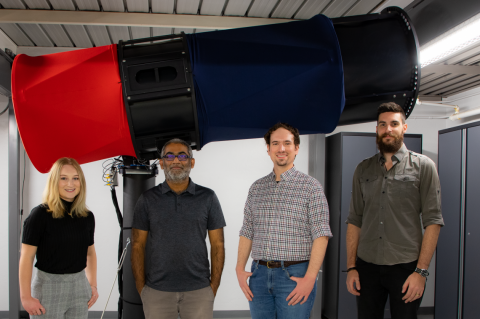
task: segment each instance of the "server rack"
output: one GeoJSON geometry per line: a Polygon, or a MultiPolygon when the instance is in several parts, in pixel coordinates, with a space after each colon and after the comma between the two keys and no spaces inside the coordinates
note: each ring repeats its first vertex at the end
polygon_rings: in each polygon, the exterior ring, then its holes
{"type": "Polygon", "coordinates": [[[437,247],[436,258],[435,305],[435,319],[469,319],[478,318],[478,310],[480,278],[478,271],[480,267],[480,255],[477,250],[480,245],[480,186],[478,182],[480,175],[480,166],[476,163],[480,156],[480,121],[452,128],[439,131],[438,167],[441,184],[442,211],[445,224],[441,231],[437,247]]]}

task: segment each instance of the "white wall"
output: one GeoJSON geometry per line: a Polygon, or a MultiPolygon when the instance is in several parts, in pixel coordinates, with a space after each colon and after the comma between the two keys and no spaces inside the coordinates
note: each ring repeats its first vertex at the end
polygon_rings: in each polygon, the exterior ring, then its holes
{"type": "MultiPolygon", "coordinates": [[[[216,142],[208,144],[199,152],[195,151],[196,165],[191,174],[192,178],[196,183],[214,189],[220,200],[225,216],[227,225],[225,229],[226,257],[225,269],[214,310],[248,310],[248,304],[238,285],[234,270],[236,261],[238,234],[243,218],[243,208],[250,185],[257,179],[269,173],[272,168],[263,139],[252,139],[226,142],[216,142]]],[[[115,275],[119,229],[114,209],[111,201],[109,187],[103,186],[101,161],[82,165],[87,179],[88,187],[87,204],[95,214],[97,225],[95,238],[99,264],[98,277],[98,285],[100,293],[99,301],[91,310],[102,311],[115,275]]],[[[407,120],[409,127],[408,133],[419,133],[424,135],[424,151],[436,161],[438,130],[446,128],[445,120],[407,120]]],[[[41,196],[46,180],[46,175],[38,173],[27,159],[26,179],[24,209],[26,215],[35,206],[41,202],[41,196]]],[[[295,163],[298,169],[308,173],[309,145],[309,136],[302,136],[300,151],[295,163]]],[[[0,260],[0,269],[4,275],[0,277],[0,296],[8,296],[8,262],[0,260]]],[[[363,124],[340,127],[333,133],[341,131],[374,132],[375,122],[363,124]]],[[[0,147],[7,153],[7,133],[6,116],[1,116],[0,121],[0,147]]],[[[433,280],[430,279],[422,306],[433,306],[433,280]]],[[[5,214],[4,230],[0,248],[6,255],[8,250],[7,239],[7,219],[5,214]]],[[[107,310],[115,312],[118,294],[115,288],[107,310]]],[[[6,192],[0,192],[1,204],[7,212],[7,201],[6,192]]],[[[7,298],[0,298],[0,310],[8,310],[7,298]]],[[[120,185],[117,189],[118,201],[122,203],[122,181],[120,176],[120,185]]],[[[4,165],[0,165],[6,175],[7,165],[5,156],[0,161],[5,161],[4,165]]],[[[157,184],[164,180],[163,171],[156,178],[157,184]]],[[[7,188],[7,180],[3,179],[1,186],[3,190],[7,188]]]]}
{"type": "MultiPolygon", "coordinates": [[[[0,211],[4,211],[4,214],[0,215],[0,234],[2,234],[0,246],[0,255],[5,257],[0,259],[0,285],[0,311],[8,310],[9,299],[8,296],[8,284],[9,280],[8,275],[8,248],[8,171],[8,111],[0,116],[0,148],[2,156],[0,156],[0,162],[1,176],[4,178],[0,178],[0,211]]],[[[0,49],[5,50],[6,47],[16,53],[17,46],[0,30],[0,49]]],[[[8,99],[4,96],[0,95],[0,113],[8,104],[8,99]]]]}
{"type": "MultiPolygon", "coordinates": [[[[257,179],[269,173],[272,169],[272,164],[266,152],[266,147],[263,139],[252,139],[226,142],[216,142],[208,144],[199,152],[194,151],[196,165],[191,174],[192,179],[198,184],[211,188],[217,193],[223,209],[227,225],[225,229],[226,257],[225,268],[215,305],[215,310],[248,310],[248,303],[238,285],[235,273],[235,268],[238,243],[238,235],[243,219],[243,208],[250,185],[257,179]]],[[[88,188],[87,204],[95,215],[96,221],[95,243],[98,259],[98,285],[100,297],[91,310],[96,311],[103,310],[114,278],[117,265],[117,253],[119,229],[114,208],[111,200],[109,187],[102,185],[102,161],[82,165],[87,181],[88,188]]],[[[31,209],[40,203],[47,175],[37,172],[27,157],[24,208],[24,217],[28,216],[31,209]]],[[[8,310],[8,277],[8,260],[4,259],[0,261],[0,284],[0,311],[8,310]]],[[[308,136],[302,136],[300,151],[295,162],[297,168],[308,174],[308,136]]],[[[8,137],[7,114],[0,117],[0,148],[5,155],[8,151],[8,137]]],[[[8,219],[5,213],[1,223],[3,238],[0,242],[0,251],[5,257],[8,253],[8,219]]],[[[0,204],[5,212],[8,208],[7,194],[8,180],[3,178],[0,184],[0,204]]],[[[24,53],[32,56],[59,52],[59,48],[49,52],[36,48],[19,48],[18,53],[24,53]]],[[[107,310],[117,311],[118,290],[115,286],[107,310]]],[[[120,208],[123,198],[122,177],[120,177],[117,193],[120,208]]],[[[0,168],[6,176],[8,169],[6,156],[0,158],[0,168]]],[[[157,184],[163,182],[164,178],[162,170],[155,180],[157,184]]],[[[0,46],[2,45],[0,34],[0,46]]]]}
{"type": "MultiPolygon", "coordinates": [[[[243,209],[250,185],[257,179],[270,173],[272,169],[272,163],[266,152],[266,147],[263,139],[252,139],[226,142],[216,142],[208,144],[199,152],[195,151],[196,165],[191,174],[192,180],[196,183],[213,189],[217,194],[222,206],[227,225],[225,232],[226,259],[224,272],[215,303],[215,310],[248,310],[248,303],[238,285],[235,273],[236,258],[238,245],[238,235],[243,219],[243,209]]],[[[95,243],[98,259],[98,285],[100,297],[91,310],[96,311],[102,311],[104,306],[114,278],[117,265],[117,252],[119,228],[114,208],[111,200],[109,187],[105,186],[101,179],[102,171],[102,161],[82,165],[87,181],[87,204],[95,215],[96,221],[95,243]]],[[[27,159],[27,175],[25,191],[25,218],[32,208],[41,203],[41,198],[47,175],[39,173],[27,159]]],[[[297,169],[308,173],[308,136],[301,136],[302,141],[299,154],[295,162],[297,169]]],[[[0,296],[8,296],[8,263],[0,279],[0,285],[4,280],[6,284],[1,286],[0,296]]],[[[2,125],[4,117],[0,123],[0,146],[6,152],[7,148],[6,137],[7,128],[2,125]]],[[[117,311],[118,289],[114,288],[107,311],[117,311]]],[[[7,223],[3,223],[4,237],[0,245],[1,249],[8,250],[8,238],[7,223]]],[[[117,188],[118,200],[122,208],[122,177],[117,188]]],[[[8,302],[3,302],[5,298],[0,298],[0,310],[8,310],[8,302]]],[[[156,179],[157,184],[164,181],[163,170],[159,174],[156,179]]],[[[1,203],[7,209],[6,197],[1,203]]],[[[6,173],[6,162],[2,168],[6,173]]]]}
{"type": "MultiPolygon", "coordinates": [[[[199,184],[213,189],[217,194],[221,203],[227,225],[225,229],[226,256],[225,269],[215,303],[215,310],[248,310],[248,303],[239,287],[234,269],[236,264],[239,232],[243,219],[243,209],[247,196],[249,188],[254,181],[270,173],[273,167],[272,163],[266,151],[264,139],[253,139],[225,142],[216,142],[208,144],[199,152],[195,152],[196,165],[191,174],[192,180],[199,184]]],[[[303,172],[308,173],[308,136],[301,136],[301,142],[300,151],[295,161],[296,168],[303,172]]],[[[163,181],[164,177],[160,176],[156,179],[163,181]]],[[[249,269],[250,259],[246,269],[249,269]]]]}
{"type": "MultiPolygon", "coordinates": [[[[243,219],[243,208],[250,185],[257,179],[269,173],[272,168],[263,139],[254,139],[225,142],[208,143],[201,151],[195,153],[196,165],[191,174],[193,180],[197,183],[215,190],[221,202],[227,224],[225,230],[226,252],[225,270],[215,304],[215,310],[248,310],[248,304],[238,285],[234,270],[236,261],[238,234],[243,219]]],[[[99,265],[98,282],[100,298],[92,310],[97,311],[103,310],[111,285],[115,276],[119,227],[111,200],[109,188],[103,185],[101,178],[102,170],[101,161],[82,165],[88,182],[88,195],[87,203],[96,216],[97,225],[95,238],[99,265]]],[[[461,124],[468,121],[453,122],[446,120],[407,120],[409,127],[407,132],[423,134],[423,152],[436,162],[438,150],[438,130],[461,124]]],[[[35,206],[41,202],[41,195],[45,183],[46,175],[38,173],[27,159],[24,210],[26,215],[35,206]]],[[[5,212],[9,211],[7,198],[8,186],[7,146],[8,136],[7,114],[0,116],[0,149],[4,155],[0,159],[0,172],[4,178],[0,179],[0,209],[5,212]]],[[[0,311],[8,311],[8,259],[2,258],[0,265],[0,311]]],[[[460,105],[462,111],[471,108],[480,107],[480,88],[456,96],[449,99],[460,105]]],[[[297,169],[308,173],[309,143],[309,136],[302,136],[302,143],[296,161],[297,169]]],[[[8,218],[6,212],[0,220],[0,254],[8,257],[8,218]]],[[[339,127],[332,134],[342,131],[375,132],[375,122],[339,127]]],[[[438,110],[417,106],[412,116],[430,115],[434,112],[448,116],[448,111],[438,110]]],[[[422,307],[433,306],[433,280],[429,280],[422,307]]],[[[115,287],[107,310],[116,311],[117,289],[115,287]]],[[[9,47],[15,51],[15,47],[0,35],[0,47],[9,47]]],[[[117,189],[118,201],[122,202],[122,182],[120,176],[120,185],[117,189]]],[[[7,104],[0,95],[0,111],[7,104]]],[[[163,181],[163,170],[157,177],[157,184],[163,181]]],[[[28,49],[29,55],[43,54],[32,49],[28,49]]],[[[323,172],[315,172],[315,175],[323,176],[323,172]]],[[[480,117],[467,119],[479,121],[480,117]]]]}
{"type": "MultiPolygon", "coordinates": [[[[0,215],[0,255],[5,257],[0,259],[0,311],[8,310],[8,287],[9,283],[8,272],[8,195],[8,111],[0,116],[0,152],[3,156],[0,156],[0,169],[2,178],[0,178],[0,211],[4,213],[0,215]]],[[[0,112],[8,105],[8,99],[0,94],[0,112]]]]}

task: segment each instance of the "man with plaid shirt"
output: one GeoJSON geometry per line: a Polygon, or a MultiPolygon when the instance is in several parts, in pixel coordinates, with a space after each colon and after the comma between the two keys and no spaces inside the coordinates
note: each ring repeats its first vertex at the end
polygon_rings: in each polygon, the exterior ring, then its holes
{"type": "Polygon", "coordinates": [[[325,255],[328,239],[332,236],[329,225],[328,205],[321,186],[316,179],[296,170],[293,163],[299,150],[300,139],[298,129],[284,123],[277,123],[265,135],[268,153],[274,165],[273,172],[255,182],[250,188],[244,211],[244,222],[241,230],[236,271],[239,284],[249,302],[252,319],[271,319],[309,318],[316,294],[316,279],[325,255]],[[246,272],[245,267],[251,251],[253,260],[250,272],[246,272]],[[246,281],[250,277],[249,285],[246,281]]]}

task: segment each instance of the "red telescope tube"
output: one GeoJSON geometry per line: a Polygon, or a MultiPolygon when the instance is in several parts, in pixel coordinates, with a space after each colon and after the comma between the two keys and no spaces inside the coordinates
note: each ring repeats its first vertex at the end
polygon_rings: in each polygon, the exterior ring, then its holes
{"type": "Polygon", "coordinates": [[[52,164],[60,157],[74,157],[80,164],[120,155],[118,154],[135,156],[122,95],[122,85],[119,72],[117,56],[117,44],[35,57],[22,54],[16,56],[12,68],[12,89],[14,110],[21,138],[28,155],[36,169],[43,173],[48,172],[52,164]],[[67,147],[62,146],[76,143],[67,147]]]}

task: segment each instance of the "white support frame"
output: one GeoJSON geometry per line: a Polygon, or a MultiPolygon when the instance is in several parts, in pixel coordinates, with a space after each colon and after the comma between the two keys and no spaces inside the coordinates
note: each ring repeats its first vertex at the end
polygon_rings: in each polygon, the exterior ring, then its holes
{"type": "Polygon", "coordinates": [[[52,24],[83,25],[135,26],[144,27],[185,28],[197,28],[213,30],[224,29],[238,28],[296,21],[291,19],[255,18],[249,17],[242,17],[220,16],[167,14],[147,13],[102,12],[93,11],[68,11],[46,10],[18,10],[2,9],[0,12],[0,23],[52,24]]]}

